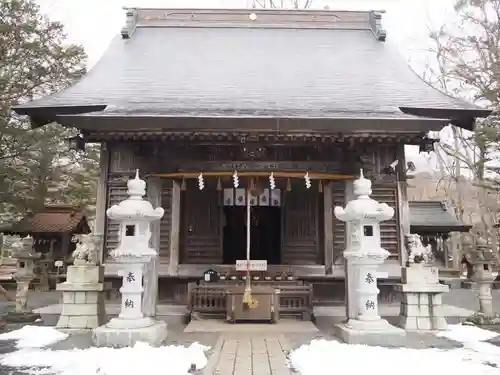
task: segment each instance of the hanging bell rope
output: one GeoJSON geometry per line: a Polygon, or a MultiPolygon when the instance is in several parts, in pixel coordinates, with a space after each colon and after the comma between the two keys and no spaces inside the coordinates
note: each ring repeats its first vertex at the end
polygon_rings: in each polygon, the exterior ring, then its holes
{"type": "Polygon", "coordinates": [[[220,177],[218,177],[217,180],[217,184],[216,189],[217,191],[221,191],[222,189],[222,185],[220,177]]]}
{"type": "Polygon", "coordinates": [[[318,187],[318,191],[319,193],[323,193],[323,185],[322,180],[319,180],[318,187]]]}
{"type": "Polygon", "coordinates": [[[291,181],[289,177],[287,180],[286,190],[287,192],[291,192],[292,190],[291,181]]]}
{"type": "Polygon", "coordinates": [[[185,191],[186,189],[186,182],[185,178],[182,178],[181,187],[180,186],[181,191],[185,191]]]}

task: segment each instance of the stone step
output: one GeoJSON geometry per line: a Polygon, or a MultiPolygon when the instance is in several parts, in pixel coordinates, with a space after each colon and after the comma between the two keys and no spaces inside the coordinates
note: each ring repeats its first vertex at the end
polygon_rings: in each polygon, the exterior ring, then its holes
{"type": "MultiPolygon", "coordinates": [[[[187,324],[188,314],[187,306],[183,305],[169,305],[161,304],[157,306],[157,319],[163,320],[169,324],[187,324]]],[[[62,308],[62,304],[54,304],[33,310],[40,314],[43,320],[45,325],[55,326],[59,318],[62,308]]],[[[120,304],[106,304],[106,312],[109,319],[118,315],[120,310],[120,304]]]]}

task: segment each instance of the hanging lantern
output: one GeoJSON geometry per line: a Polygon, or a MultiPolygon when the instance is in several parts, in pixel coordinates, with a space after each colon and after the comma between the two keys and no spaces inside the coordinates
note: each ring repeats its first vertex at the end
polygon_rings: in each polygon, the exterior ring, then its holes
{"type": "Polygon", "coordinates": [[[312,188],[311,187],[311,180],[308,173],[307,171],[304,177],[305,183],[305,187],[308,189],[312,188]]]}
{"type": "Polygon", "coordinates": [[[218,177],[217,180],[217,184],[216,189],[217,191],[221,191],[222,190],[222,186],[220,177],[218,177]]]}
{"type": "Polygon", "coordinates": [[[292,190],[291,181],[289,177],[287,180],[286,190],[289,192],[293,191],[292,190]]]}
{"type": "Polygon", "coordinates": [[[186,182],[185,178],[182,178],[181,186],[180,189],[181,191],[185,191],[186,189],[186,182]]]}
{"type": "Polygon", "coordinates": [[[203,175],[201,172],[198,177],[198,184],[199,190],[203,190],[205,186],[204,183],[203,175]]]}
{"type": "Polygon", "coordinates": [[[85,149],[85,141],[82,135],[78,134],[77,136],[69,138],[67,141],[68,143],[68,147],[70,150],[79,151],[84,151],[85,149]]]}
{"type": "Polygon", "coordinates": [[[321,193],[323,193],[323,185],[322,180],[319,180],[318,188],[318,192],[321,193]]]}

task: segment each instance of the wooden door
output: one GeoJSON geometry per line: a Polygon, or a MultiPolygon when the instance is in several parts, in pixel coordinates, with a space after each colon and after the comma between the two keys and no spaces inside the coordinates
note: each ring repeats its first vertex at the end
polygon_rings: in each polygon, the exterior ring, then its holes
{"type": "Polygon", "coordinates": [[[282,264],[321,264],[320,243],[318,233],[318,200],[319,194],[316,189],[296,189],[290,192],[286,192],[283,207],[283,229],[282,264]]]}
{"type": "Polygon", "coordinates": [[[181,193],[181,215],[183,223],[182,228],[183,235],[181,257],[181,263],[198,264],[221,264],[223,260],[221,222],[221,208],[219,205],[219,192],[215,189],[205,189],[201,191],[197,188],[196,184],[188,184],[187,189],[181,193]]]}

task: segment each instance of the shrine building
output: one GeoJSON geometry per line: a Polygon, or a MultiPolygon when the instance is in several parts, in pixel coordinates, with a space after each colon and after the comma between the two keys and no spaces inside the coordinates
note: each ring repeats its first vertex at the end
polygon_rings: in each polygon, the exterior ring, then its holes
{"type": "Polygon", "coordinates": [[[118,273],[106,254],[117,245],[117,224],[106,219],[106,209],[126,198],[126,182],[138,170],[147,183],[147,198],[165,209],[165,215],[153,229],[152,241],[159,253],[160,296],[183,301],[188,283],[201,279],[205,270],[214,268],[219,274],[233,274],[236,260],[246,259],[246,189],[251,189],[251,235],[250,258],[267,261],[266,280],[281,275],[317,284],[313,293],[321,293],[322,285],[344,278],[343,251],[348,240],[345,225],[334,217],[333,208],[352,199],[352,182],[361,171],[374,182],[372,198],[396,208],[395,218],[381,224],[382,244],[391,254],[383,269],[387,278],[400,278],[400,266],[406,259],[403,236],[410,231],[410,210],[407,195],[405,145],[418,145],[422,151],[431,151],[436,140],[428,135],[450,124],[473,131],[476,117],[487,117],[489,111],[451,97],[429,86],[411,70],[394,45],[387,42],[381,13],[373,11],[288,10],[144,9],[127,9],[125,26],[90,72],[67,90],[14,107],[17,114],[29,116],[34,129],[53,122],[80,130],[79,143],[101,143],[101,173],[97,201],[96,234],[104,236],[101,254],[109,278],[118,273]]]}

